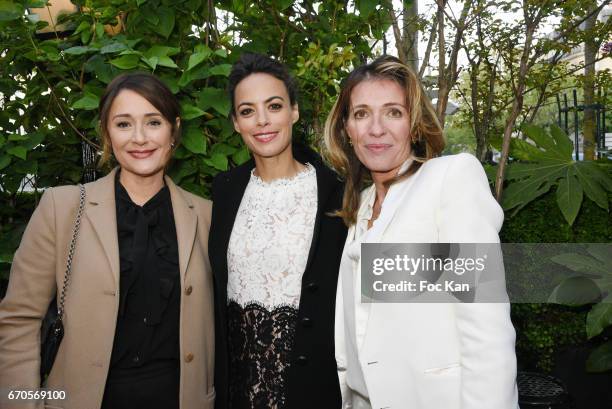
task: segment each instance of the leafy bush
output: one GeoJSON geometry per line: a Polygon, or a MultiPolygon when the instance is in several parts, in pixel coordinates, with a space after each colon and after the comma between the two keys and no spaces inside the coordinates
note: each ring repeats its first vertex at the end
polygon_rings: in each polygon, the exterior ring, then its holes
{"type": "Polygon", "coordinates": [[[64,32],[41,35],[36,32],[48,25],[25,13],[27,8],[47,6],[44,0],[0,1],[0,198],[3,204],[0,214],[0,273],[5,275],[26,223],[43,188],[80,181],[84,172],[83,145],[99,150],[97,105],[105,87],[117,74],[135,70],[152,72],[159,76],[179,99],[182,107],[183,140],[176,152],[169,172],[174,181],[186,189],[204,197],[208,196],[210,183],[216,173],[246,161],[250,156],[228,118],[230,106],[225,90],[231,65],[244,50],[269,54],[285,62],[296,75],[302,89],[300,100],[301,121],[295,127],[295,137],[315,144],[328,109],[337,93],[337,84],[353,66],[372,56],[374,43],[379,42],[390,23],[378,2],[364,0],[354,7],[346,1],[325,2],[265,0],[254,3],[242,0],[212,2],[201,0],[73,0],[79,11],[60,18],[56,23],[65,28],[64,32]],[[24,180],[34,189],[33,195],[24,191],[24,180]]]}
{"type": "MultiPolygon", "coordinates": [[[[568,224],[572,225],[581,207],[584,195],[608,212],[612,184],[610,161],[574,161],[572,157],[573,144],[566,134],[556,124],[547,129],[526,123],[521,129],[524,139],[514,137],[511,141],[510,155],[516,160],[508,165],[506,176],[507,185],[504,190],[501,204],[504,210],[513,210],[513,215],[530,202],[556,187],[557,201],[559,208],[568,224]]],[[[489,175],[493,180],[495,168],[491,168],[489,175]]]]}
{"type": "MultiPolygon", "coordinates": [[[[517,355],[520,365],[526,369],[548,371],[552,369],[555,356],[566,348],[587,343],[586,322],[589,307],[573,307],[555,304],[512,304],[512,319],[517,331],[517,355]]],[[[502,242],[515,243],[561,243],[565,242],[582,243],[605,243],[612,242],[612,216],[589,199],[585,199],[573,225],[567,224],[556,201],[556,191],[551,191],[530,202],[514,216],[506,218],[500,235],[502,242]]],[[[529,261],[533,263],[533,270],[538,271],[538,265],[552,262],[549,259],[535,259],[529,261]]]]}

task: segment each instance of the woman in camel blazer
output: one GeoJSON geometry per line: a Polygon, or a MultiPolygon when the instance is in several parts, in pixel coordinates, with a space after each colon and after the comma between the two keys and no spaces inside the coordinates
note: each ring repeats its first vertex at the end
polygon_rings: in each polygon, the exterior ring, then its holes
{"type": "MultiPolygon", "coordinates": [[[[178,187],[163,173],[179,134],[178,109],[171,110],[158,99],[177,102],[160,80],[145,74],[129,74],[112,81],[101,104],[108,100],[107,113],[101,119],[108,118],[113,152],[120,166],[98,181],[85,185],[86,197],[65,304],[64,326],[65,334],[45,387],[66,392],[66,400],[45,401],[44,408],[97,409],[101,407],[118,407],[113,402],[127,394],[136,408],[157,392],[151,388],[135,388],[128,392],[110,387],[113,376],[138,384],[146,376],[155,376],[172,362],[176,369],[172,381],[176,394],[170,397],[175,407],[183,409],[214,408],[214,330],[212,281],[207,249],[211,203],[178,187]],[[154,201],[162,201],[165,195],[169,219],[173,217],[176,235],[173,270],[169,271],[175,281],[168,288],[169,301],[162,300],[161,324],[148,333],[152,348],[144,347],[136,353],[131,349],[143,334],[130,332],[135,326],[120,309],[134,309],[137,304],[139,287],[125,288],[124,271],[135,270],[135,255],[132,264],[125,262],[122,246],[126,232],[121,230],[123,212],[116,203],[133,201],[131,210],[146,209],[154,201]],[[139,352],[144,362],[148,358],[150,366],[138,367],[139,352]],[[133,187],[134,180],[143,185],[142,189],[133,187]],[[163,126],[173,130],[163,135],[163,126]],[[162,345],[156,342],[165,336],[162,345]]],[[[28,225],[13,261],[7,294],[0,304],[0,390],[36,390],[40,383],[40,326],[49,304],[62,285],[68,249],[79,201],[79,189],[75,185],[46,189],[28,225]]],[[[2,408],[44,407],[42,402],[2,401],[2,408]]],[[[146,280],[151,279],[152,266],[146,263],[146,280]]],[[[148,244],[161,239],[150,234],[148,244]]],[[[157,222],[148,219],[149,230],[157,222]]],[[[157,255],[164,252],[155,243],[157,255]]],[[[160,387],[164,387],[167,378],[161,378],[160,387]]],[[[160,240],[174,241],[173,235],[160,240]]]]}
{"type": "Polygon", "coordinates": [[[484,171],[476,158],[468,154],[439,157],[444,145],[442,131],[433,108],[414,73],[396,58],[383,56],[369,64],[359,67],[348,76],[326,124],[325,139],[332,164],[347,177],[342,215],[350,227],[342,256],[336,305],[335,350],[344,409],[405,409],[517,409],[515,335],[505,298],[496,299],[497,303],[423,303],[406,301],[402,303],[369,303],[362,300],[361,243],[499,243],[498,233],[503,221],[503,212],[491,194],[484,171]],[[374,183],[360,193],[367,174],[374,183]]]}

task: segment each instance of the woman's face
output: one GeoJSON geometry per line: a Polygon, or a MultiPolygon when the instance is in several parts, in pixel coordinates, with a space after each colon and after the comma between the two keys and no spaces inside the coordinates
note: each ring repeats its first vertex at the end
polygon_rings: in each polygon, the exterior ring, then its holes
{"type": "Polygon", "coordinates": [[[345,125],[345,129],[352,143],[356,156],[371,173],[374,180],[387,180],[396,176],[401,166],[411,153],[409,115],[406,105],[406,94],[404,89],[396,82],[386,79],[372,79],[363,81],[352,89],[348,118],[345,125]]]}
{"type": "Polygon", "coordinates": [[[290,148],[293,124],[298,120],[299,116],[297,103],[292,106],[289,97],[287,89],[284,82],[266,73],[255,73],[248,76],[238,83],[235,89],[234,99],[235,111],[233,119],[235,130],[240,133],[245,143],[254,156],[266,158],[276,157],[286,152],[291,152],[290,148]]]}
{"type": "MultiPolygon", "coordinates": [[[[114,156],[125,174],[130,174],[141,177],[153,176],[162,172],[171,155],[173,139],[172,134],[172,125],[163,116],[148,100],[132,90],[124,89],[115,97],[110,108],[107,126],[114,156]]],[[[177,118],[177,127],[181,119],[177,118]]]]}

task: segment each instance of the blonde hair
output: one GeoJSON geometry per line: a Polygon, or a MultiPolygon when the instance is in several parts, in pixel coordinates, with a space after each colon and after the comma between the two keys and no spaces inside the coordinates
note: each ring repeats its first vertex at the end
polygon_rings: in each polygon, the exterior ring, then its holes
{"type": "Polygon", "coordinates": [[[342,209],[336,213],[344,220],[347,227],[355,224],[359,206],[360,192],[369,177],[369,171],[358,159],[346,133],[346,123],[350,110],[352,90],[362,81],[387,79],[396,82],[406,91],[406,105],[409,117],[411,148],[415,160],[407,170],[388,182],[388,186],[406,178],[415,173],[424,162],[440,155],[445,145],[443,132],[434,109],[426,94],[420,81],[411,69],[393,56],[381,56],[372,62],[356,68],[343,82],[340,93],[325,123],[324,138],[326,149],[325,156],[330,163],[346,180],[342,209]]]}

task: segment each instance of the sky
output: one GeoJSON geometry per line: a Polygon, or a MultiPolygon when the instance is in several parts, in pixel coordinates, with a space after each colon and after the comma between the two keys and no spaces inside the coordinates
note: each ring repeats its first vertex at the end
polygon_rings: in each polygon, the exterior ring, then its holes
{"type": "MultiPolygon", "coordinates": [[[[433,19],[436,13],[437,6],[435,0],[419,0],[418,11],[420,15],[425,15],[426,19],[433,19]]],[[[510,23],[522,17],[519,13],[505,12],[499,10],[496,16],[503,21],[510,23]]],[[[459,17],[463,2],[455,0],[449,0],[448,6],[453,11],[455,16],[459,17]]],[[[393,33],[391,29],[387,32],[387,38],[389,41],[388,53],[396,54],[397,52],[395,47],[393,33]]],[[[419,57],[422,58],[425,52],[427,45],[427,38],[420,34],[419,39],[419,57]]],[[[541,32],[549,32],[553,30],[553,21],[549,21],[542,25],[541,32]]],[[[464,66],[469,64],[465,55],[462,51],[458,58],[458,66],[464,66]]],[[[402,0],[393,0],[394,8],[398,14],[402,9],[402,0]]],[[[437,65],[437,57],[433,51],[430,58],[430,65],[437,65]]],[[[432,74],[429,70],[424,75],[432,74]]],[[[446,30],[451,31],[450,28],[446,30]]]]}

